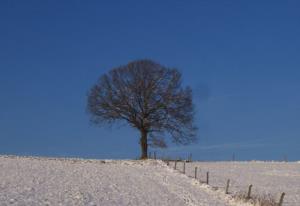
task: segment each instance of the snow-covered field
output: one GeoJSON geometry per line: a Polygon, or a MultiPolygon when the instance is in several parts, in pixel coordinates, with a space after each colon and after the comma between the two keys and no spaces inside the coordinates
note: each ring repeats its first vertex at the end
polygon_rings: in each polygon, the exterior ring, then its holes
{"type": "MultiPolygon", "coordinates": [[[[285,206],[300,206],[300,163],[298,162],[289,163],[281,162],[194,162],[186,164],[186,174],[190,176],[194,176],[195,167],[198,167],[198,178],[203,181],[206,181],[206,172],[209,171],[209,184],[220,188],[224,191],[227,179],[230,179],[230,186],[229,190],[232,194],[239,192],[247,192],[248,187],[251,183],[253,185],[252,192],[255,195],[269,194],[273,196],[278,203],[282,192],[286,193],[283,204],[285,206]]],[[[178,163],[177,168],[182,171],[182,163],[178,163]]],[[[173,162],[170,166],[174,166],[173,162]]]]}
{"type": "Polygon", "coordinates": [[[0,156],[0,205],[18,205],[23,206],[28,205],[32,206],[37,205],[85,205],[89,206],[93,205],[110,206],[136,205],[141,206],[145,205],[162,206],[181,206],[185,205],[194,206],[212,206],[235,205],[241,205],[222,193],[217,191],[213,191],[210,187],[199,184],[199,182],[180,173],[167,166],[161,161],[148,160],[146,161],[124,161],[65,159],[57,159],[9,156],[0,156]]]}
{"type": "Polygon", "coordinates": [[[11,205],[82,205],[121,206],[126,205],[181,206],[186,205],[197,206],[248,205],[230,198],[234,193],[246,191],[249,184],[253,184],[253,194],[272,194],[278,201],[280,193],[285,192],[284,206],[298,206],[300,201],[300,163],[248,162],[195,162],[186,164],[186,175],[181,173],[182,163],[177,163],[178,171],[173,170],[174,162],[169,167],[161,161],[149,160],[145,161],[115,160],[95,160],[40,158],[32,157],[0,156],[0,206],[11,205]],[[224,195],[224,188],[227,179],[231,180],[230,190],[231,195],[224,195]],[[210,172],[210,186],[199,184],[199,180],[206,181],[205,173],[210,172]],[[196,165],[198,169],[198,181],[192,178],[196,165]],[[216,191],[214,187],[219,187],[216,191]]]}

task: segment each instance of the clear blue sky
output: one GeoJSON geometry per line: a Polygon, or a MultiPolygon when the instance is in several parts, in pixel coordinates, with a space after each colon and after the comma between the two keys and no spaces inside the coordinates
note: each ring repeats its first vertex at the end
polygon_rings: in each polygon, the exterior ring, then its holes
{"type": "Polygon", "coordinates": [[[138,133],[127,127],[100,128],[90,125],[86,109],[86,94],[99,76],[112,68],[140,58],[149,58],[168,66],[177,67],[183,73],[184,83],[194,88],[199,134],[199,143],[186,147],[177,147],[171,144],[169,149],[159,152],[167,155],[184,156],[191,152],[196,159],[217,160],[231,159],[232,152],[239,160],[260,159],[268,159],[281,160],[285,154],[289,160],[300,160],[300,130],[300,2],[296,0],[292,1],[136,1],[34,1],[0,0],[0,154],[36,155],[51,156],[69,156],[93,158],[135,158],[139,156],[138,133]]]}

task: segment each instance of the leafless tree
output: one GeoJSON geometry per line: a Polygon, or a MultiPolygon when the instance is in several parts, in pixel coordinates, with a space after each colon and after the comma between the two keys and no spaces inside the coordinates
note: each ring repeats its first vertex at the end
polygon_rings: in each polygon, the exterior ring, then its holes
{"type": "Polygon", "coordinates": [[[182,87],[181,82],[181,73],[176,69],[163,66],[150,60],[139,60],[131,62],[126,65],[115,68],[100,77],[96,84],[92,87],[88,95],[88,109],[93,123],[102,125],[104,123],[112,124],[118,121],[125,121],[131,126],[139,130],[141,135],[140,139],[141,153],[141,159],[147,158],[148,151],[148,146],[159,147],[166,147],[166,142],[165,137],[170,137],[174,143],[186,145],[195,141],[197,128],[193,124],[194,115],[194,111],[192,99],[192,90],[188,87],[182,87]]]}

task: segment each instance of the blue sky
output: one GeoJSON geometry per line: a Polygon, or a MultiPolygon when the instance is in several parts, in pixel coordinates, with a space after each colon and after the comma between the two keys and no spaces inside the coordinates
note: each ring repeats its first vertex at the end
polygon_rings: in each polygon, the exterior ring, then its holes
{"type": "Polygon", "coordinates": [[[149,58],[168,66],[177,67],[183,74],[184,84],[192,86],[197,113],[196,122],[199,128],[199,142],[184,148],[173,145],[158,153],[175,157],[192,153],[195,159],[206,160],[229,160],[234,152],[237,159],[244,160],[258,159],[267,160],[282,160],[285,154],[289,160],[299,160],[300,132],[300,6],[299,1],[128,1],[32,1],[0,0],[0,154],[59,156],[94,158],[134,158],[139,157],[138,132],[125,126],[109,128],[91,126],[86,111],[86,94],[99,76],[112,68],[140,58],[149,58]]]}

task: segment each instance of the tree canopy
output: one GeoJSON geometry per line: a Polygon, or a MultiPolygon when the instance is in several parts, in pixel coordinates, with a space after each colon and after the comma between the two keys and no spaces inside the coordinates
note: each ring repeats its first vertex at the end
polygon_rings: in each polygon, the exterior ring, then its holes
{"type": "Polygon", "coordinates": [[[188,144],[196,141],[196,133],[197,129],[194,123],[194,110],[192,98],[192,91],[190,87],[182,87],[181,74],[177,69],[163,66],[151,60],[137,60],[111,70],[107,74],[103,74],[89,92],[88,97],[88,110],[92,122],[98,125],[105,123],[112,124],[122,121],[127,123],[134,128],[140,131],[141,158],[147,158],[147,153],[148,146],[159,147],[166,147],[166,137],[170,137],[173,142],[177,144],[188,144]]]}

